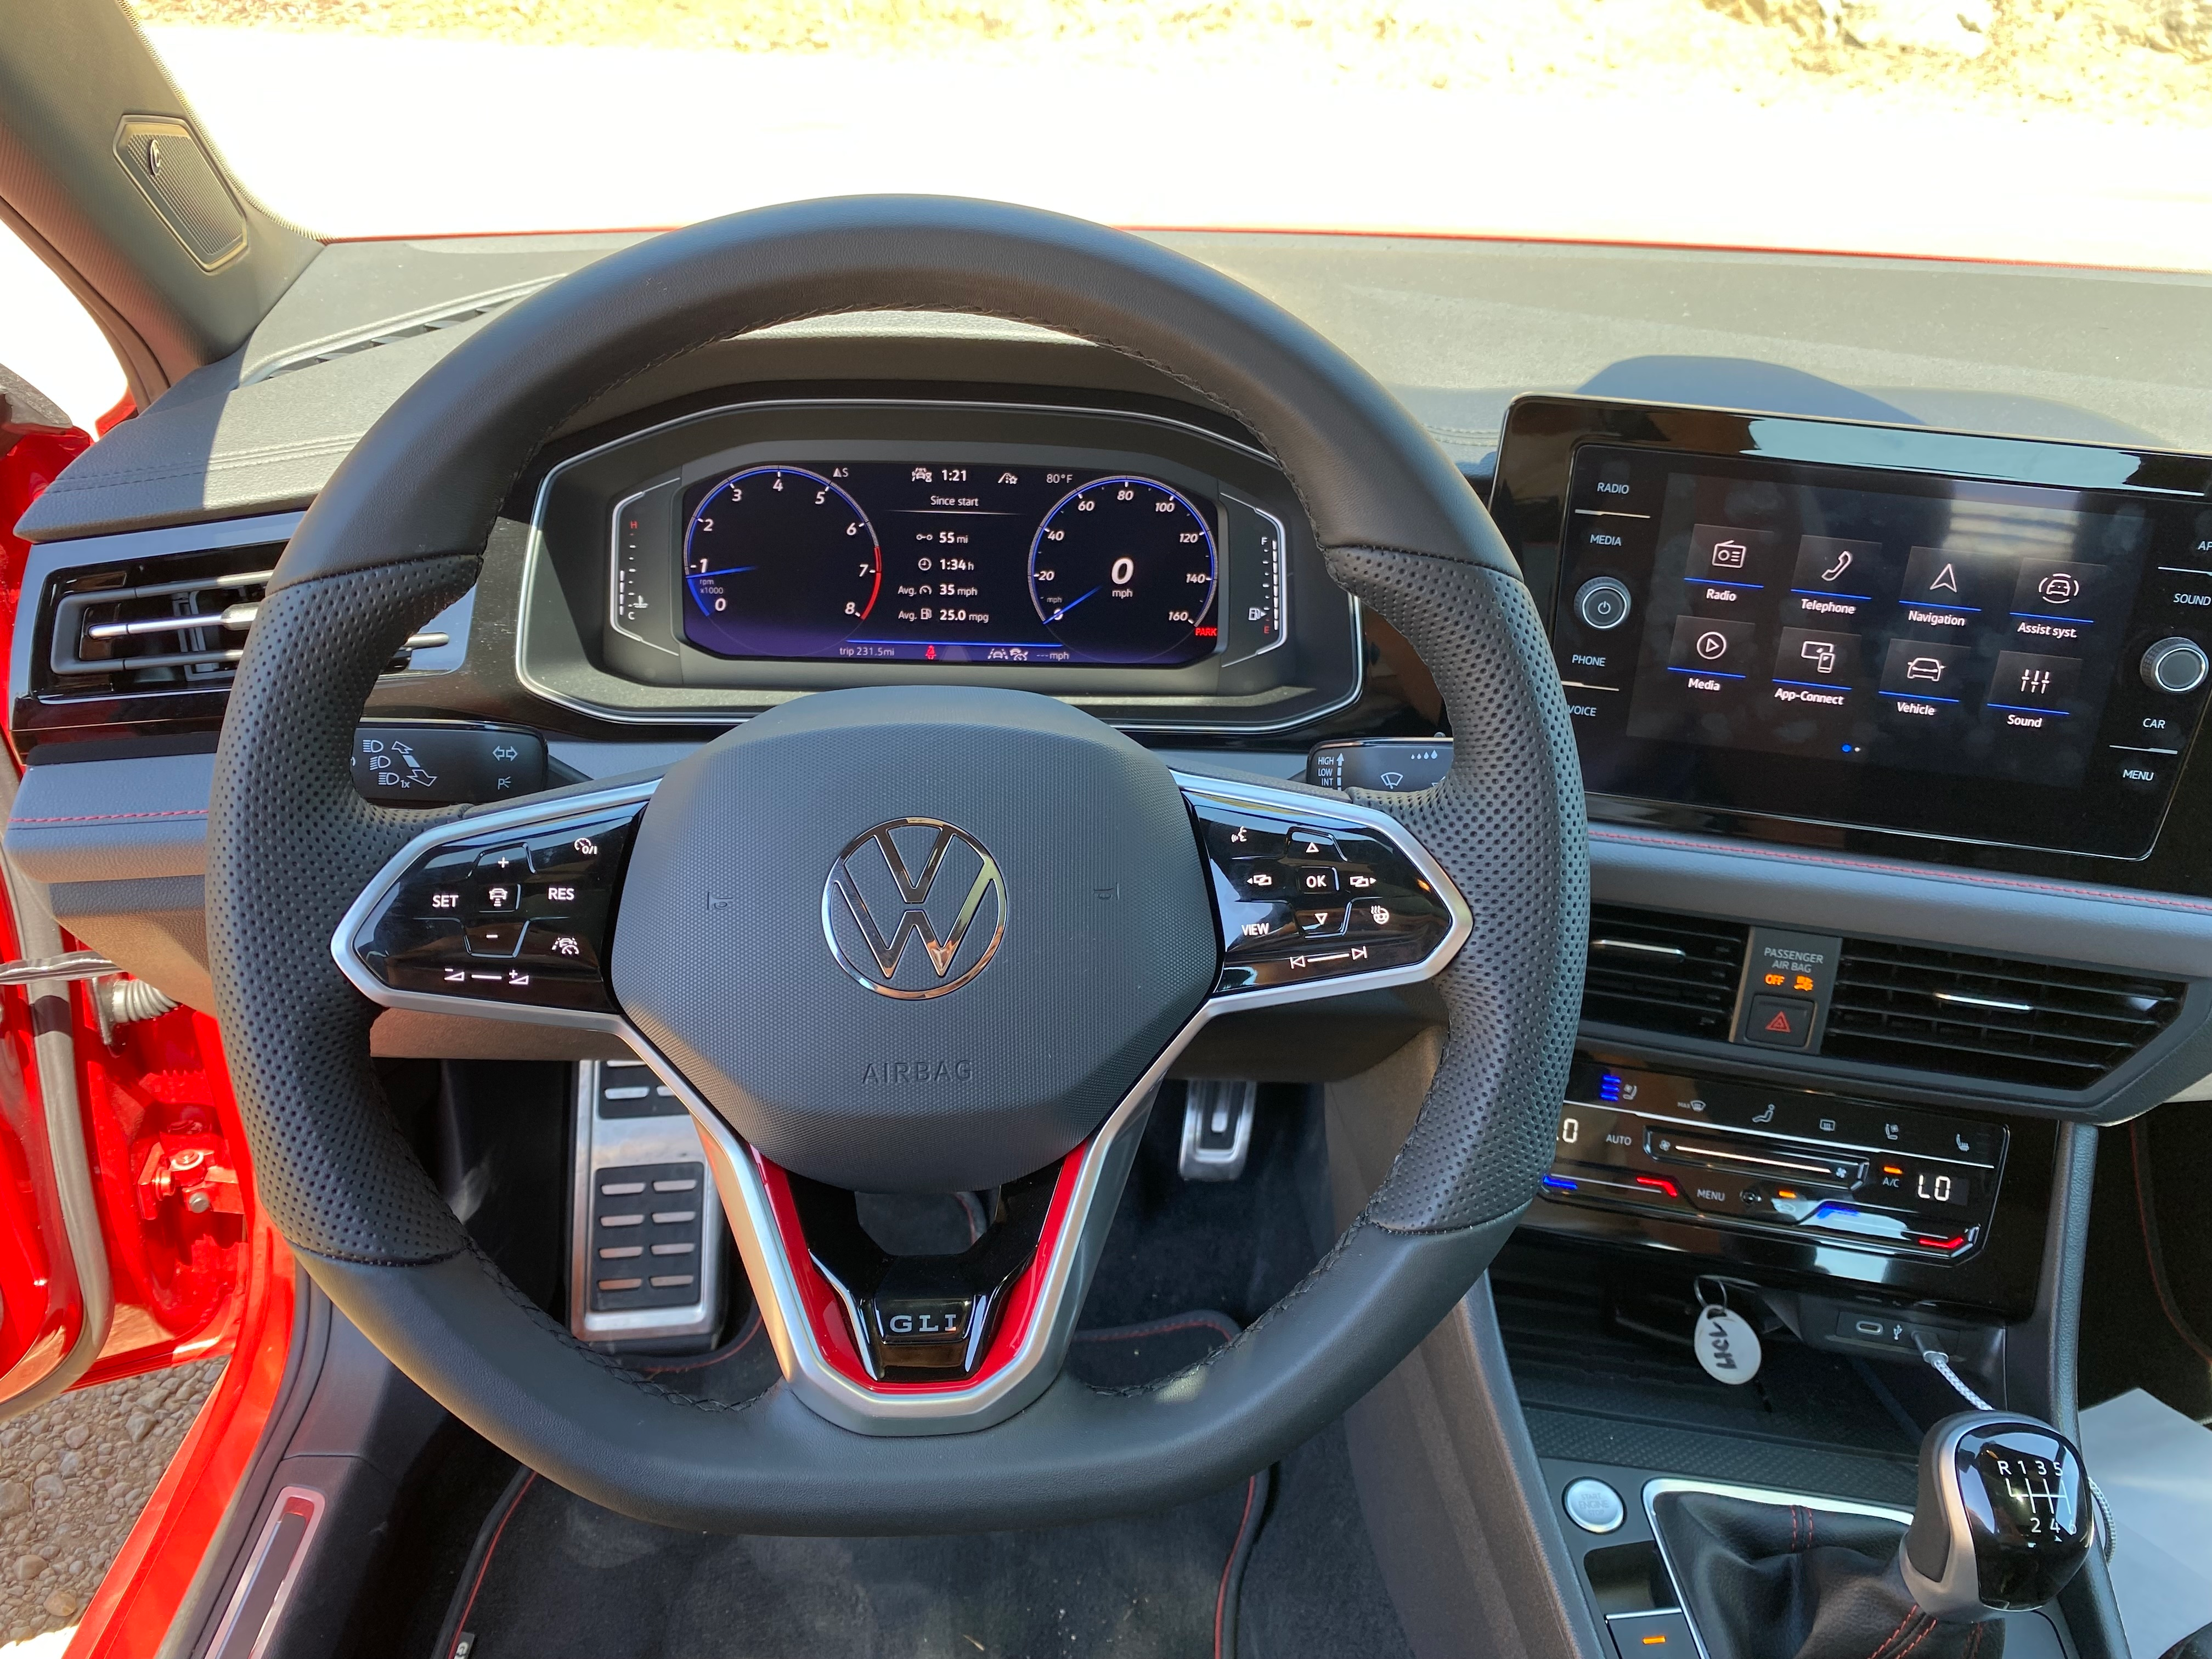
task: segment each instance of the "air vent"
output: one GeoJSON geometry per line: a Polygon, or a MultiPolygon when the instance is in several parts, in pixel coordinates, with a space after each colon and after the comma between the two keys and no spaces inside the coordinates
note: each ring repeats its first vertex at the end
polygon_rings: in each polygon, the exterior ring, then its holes
{"type": "MultiPolygon", "coordinates": [[[[34,664],[33,696],[47,718],[30,718],[29,730],[84,723],[64,714],[71,706],[101,703],[104,719],[135,726],[148,718],[185,719],[202,712],[192,694],[214,693],[216,718],[283,545],[276,543],[163,556],[112,565],[58,572],[46,586],[40,623],[46,647],[34,664]]],[[[449,643],[447,633],[420,633],[409,640],[395,666],[406,666],[405,653],[449,643]]]]}
{"type": "Polygon", "coordinates": [[[1748,933],[1741,925],[1625,907],[1593,906],[1582,1017],[1592,1022],[1674,1035],[1727,1040],[1748,933]]]}
{"type": "Polygon", "coordinates": [[[1820,1052],[1826,1056],[2058,1090],[2078,1090],[2093,1085],[2148,1044],[2178,1013],[2185,988],[2178,982],[1915,946],[1846,939],[1820,1052]]]}

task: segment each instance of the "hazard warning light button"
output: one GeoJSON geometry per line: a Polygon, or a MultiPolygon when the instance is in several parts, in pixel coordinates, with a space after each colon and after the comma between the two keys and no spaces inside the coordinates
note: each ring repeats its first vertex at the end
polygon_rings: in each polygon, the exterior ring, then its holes
{"type": "Polygon", "coordinates": [[[1799,1049],[1806,1046],[1814,1023],[1814,1004],[1812,1000],[1765,995],[1753,996],[1741,1030],[1741,1040],[1751,1043],[1799,1049]]]}

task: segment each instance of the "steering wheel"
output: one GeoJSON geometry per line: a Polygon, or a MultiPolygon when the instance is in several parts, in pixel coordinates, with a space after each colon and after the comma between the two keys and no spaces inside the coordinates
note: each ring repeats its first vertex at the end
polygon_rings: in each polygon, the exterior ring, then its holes
{"type": "Polygon", "coordinates": [[[874,1534],[1045,1524],[1180,1502],[1243,1477],[1321,1430],[1401,1360],[1474,1285],[1533,1195],[1547,1158],[1575,1030],[1589,915],[1584,807],[1566,711],[1530,595],[1469,486],[1399,403],[1310,328],[1221,274],[1133,236],[1042,212],[970,201],[883,197],[777,206],[666,234],[590,264],[490,323],[412,386],[358,444],[303,519],[269,585],[230,696],[214,783],[206,909],[218,1006],[263,1202],[315,1281],[395,1364],[475,1430],[560,1485],[631,1516],[689,1529],[874,1534]],[[401,811],[364,803],[349,781],[352,731],[379,672],[410,632],[471,586],[501,502],[563,419],[624,380],[697,346],[802,317],[884,308],[969,313],[1042,325],[1162,368],[1259,436],[1297,489],[1333,578],[1403,632],[1436,676],[1456,735],[1450,773],[1425,793],[1358,795],[1184,773],[1063,702],[1015,691],[937,686],[817,693],[738,726],[658,776],[583,786],[488,810],[401,811]],[[368,1031],[380,1004],[586,1026],[621,1035],[690,1111],[784,1375],[738,1407],[688,1396],[574,1340],[477,1250],[396,1128],[371,1066],[368,1031]],[[1224,1012],[1433,979],[1449,1029],[1426,1099],[1385,1181],[1304,1283],[1203,1363],[1148,1387],[1102,1391],[1060,1365],[1157,1084],[1197,1030],[1224,1012]],[[1387,896],[1339,947],[1240,957],[1258,849],[1283,868],[1350,869],[1387,896]],[[885,1258],[854,1223],[854,1190],[990,1193],[991,1228],[960,1258],[885,1258]],[[468,927],[453,899],[512,866],[542,919],[468,927]]]}

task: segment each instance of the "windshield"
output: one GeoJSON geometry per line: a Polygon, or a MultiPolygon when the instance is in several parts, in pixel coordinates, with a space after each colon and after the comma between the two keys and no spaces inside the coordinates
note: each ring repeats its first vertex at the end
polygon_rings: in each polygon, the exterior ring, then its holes
{"type": "Polygon", "coordinates": [[[940,191],[1021,201],[1130,227],[1313,229],[1887,253],[2200,270],[2212,268],[2212,8],[2180,0],[135,0],[148,32],[238,174],[276,210],[328,237],[665,227],[772,201],[859,191],[940,191]]]}

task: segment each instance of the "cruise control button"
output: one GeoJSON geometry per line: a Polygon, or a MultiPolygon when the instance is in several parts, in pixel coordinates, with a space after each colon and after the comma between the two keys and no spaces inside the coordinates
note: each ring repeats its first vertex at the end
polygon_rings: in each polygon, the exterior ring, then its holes
{"type": "Polygon", "coordinates": [[[530,868],[533,874],[568,876],[581,879],[605,880],[629,833],[630,824],[625,822],[574,830],[532,842],[529,850],[530,868]]]}
{"type": "Polygon", "coordinates": [[[520,909],[523,888],[519,877],[501,876],[495,877],[479,876],[476,881],[474,910],[478,915],[504,915],[516,914],[520,909]]]}
{"type": "Polygon", "coordinates": [[[534,915],[563,915],[583,900],[585,885],[575,878],[564,876],[552,878],[533,878],[524,884],[523,894],[529,913],[534,915]]]}
{"type": "Polygon", "coordinates": [[[595,969],[599,965],[597,943],[586,930],[560,921],[538,920],[530,921],[518,959],[543,967],[586,968],[595,969]]]}
{"type": "Polygon", "coordinates": [[[458,885],[447,885],[431,889],[423,896],[422,914],[430,916],[460,916],[466,907],[467,895],[465,890],[458,885]]]}
{"type": "Polygon", "coordinates": [[[475,866],[478,875],[488,878],[518,878],[526,871],[528,864],[528,850],[521,846],[511,846],[484,852],[477,857],[475,866]]]}
{"type": "Polygon", "coordinates": [[[511,921],[480,925],[470,927],[466,933],[467,951],[472,957],[507,957],[514,955],[521,941],[523,931],[522,923],[511,921]]]}

